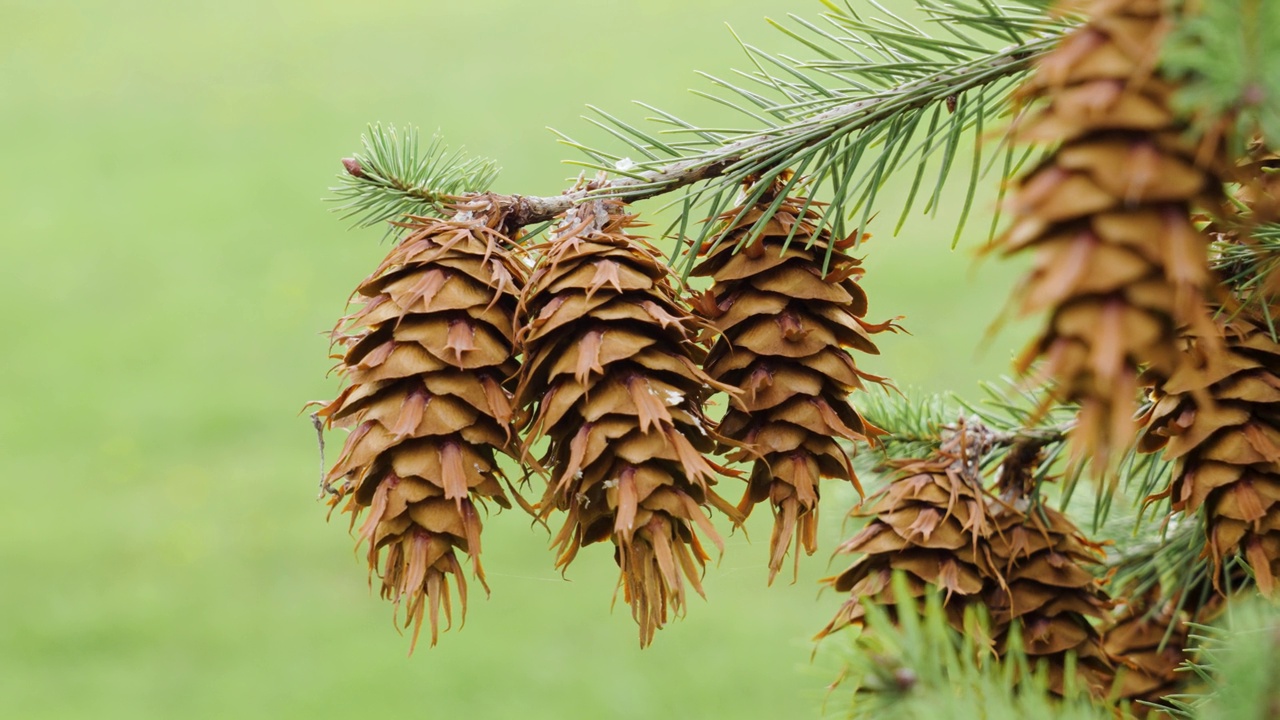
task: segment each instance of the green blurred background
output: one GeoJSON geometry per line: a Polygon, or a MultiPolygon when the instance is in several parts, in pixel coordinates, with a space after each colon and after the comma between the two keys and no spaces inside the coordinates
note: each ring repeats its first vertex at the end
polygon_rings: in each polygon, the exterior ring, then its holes
{"type": "MultiPolygon", "coordinates": [[[[722,109],[690,95],[695,68],[718,72],[746,64],[723,22],[765,48],[786,46],[762,18],[821,12],[817,0],[551,0],[497,2],[233,0],[192,2],[0,0],[0,292],[10,320],[0,403],[0,450],[8,488],[0,508],[0,716],[12,718],[289,718],[294,717],[771,718],[818,715],[834,664],[810,660],[811,638],[841,602],[816,590],[854,494],[843,487],[826,491],[821,553],[803,563],[799,582],[764,588],[769,513],[753,516],[751,544],[738,533],[706,581],[708,595],[641,653],[628,611],[609,607],[616,571],[605,547],[585,551],[565,580],[552,570],[547,537],[514,512],[489,520],[485,556],[494,596],[473,600],[466,628],[407,659],[408,640],[393,630],[390,607],[369,592],[344,521],[328,523],[315,495],[318,462],[313,429],[299,410],[304,402],[334,395],[325,338],[350,290],[386,252],[378,231],[348,232],[321,200],[369,121],[410,122],[503,163],[498,191],[553,194],[575,173],[545,125],[582,135],[584,103],[628,113],[628,101],[639,98],[712,126],[727,118],[722,109]]],[[[984,195],[969,239],[949,251],[956,202],[891,238],[892,198],[866,252],[873,316],[905,315],[910,334],[885,339],[866,367],[908,386],[973,394],[974,382],[1003,372],[1026,327],[983,338],[1009,289],[1013,271],[999,262],[973,263],[992,201],[984,195]]]]}

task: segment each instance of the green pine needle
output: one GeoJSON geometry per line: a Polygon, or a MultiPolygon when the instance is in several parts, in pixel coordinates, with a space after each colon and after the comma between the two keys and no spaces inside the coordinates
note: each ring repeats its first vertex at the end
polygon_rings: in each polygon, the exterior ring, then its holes
{"type": "Polygon", "coordinates": [[[1208,686],[1205,691],[1173,698],[1175,709],[1171,715],[1188,720],[1230,719],[1260,720],[1280,716],[1280,607],[1257,598],[1238,598],[1229,604],[1223,617],[1215,626],[1193,625],[1191,637],[1195,644],[1185,670],[1190,675],[1203,681],[1208,686]]]}
{"type": "MultiPolygon", "coordinates": [[[[1250,243],[1215,242],[1213,246],[1214,267],[1234,289],[1247,306],[1263,310],[1269,309],[1277,299],[1268,286],[1268,280],[1280,271],[1280,224],[1265,224],[1246,229],[1250,243]]],[[[1270,329],[1273,338],[1277,337],[1273,321],[1270,329]]]]}

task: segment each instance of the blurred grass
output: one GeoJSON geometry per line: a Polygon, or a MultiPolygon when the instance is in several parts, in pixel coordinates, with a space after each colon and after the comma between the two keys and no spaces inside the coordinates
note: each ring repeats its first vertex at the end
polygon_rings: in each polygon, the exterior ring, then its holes
{"type": "MultiPolygon", "coordinates": [[[[743,65],[722,20],[765,45],[778,39],[758,19],[791,11],[816,15],[817,2],[758,0],[434,3],[381,0],[364,3],[95,1],[59,4],[0,0],[0,238],[0,296],[10,314],[0,409],[0,440],[9,486],[0,525],[0,716],[30,718],[312,718],[409,715],[542,718],[771,717],[817,714],[829,675],[809,663],[810,638],[840,602],[829,594],[815,601],[815,579],[824,574],[825,551],[803,563],[799,583],[764,589],[767,512],[752,519],[753,543],[732,536],[724,562],[707,575],[708,603],[696,602],[642,654],[626,609],[608,610],[616,570],[603,547],[582,554],[566,582],[551,570],[545,537],[514,512],[490,520],[485,551],[494,596],[473,602],[466,629],[406,660],[407,640],[391,630],[389,606],[369,594],[341,520],[327,525],[314,497],[317,465],[313,430],[298,408],[335,392],[324,338],[351,288],[385,253],[377,232],[347,233],[319,200],[368,121],[412,122],[504,164],[498,191],[554,193],[572,171],[544,125],[577,132],[583,103],[619,110],[636,97],[709,123],[722,114],[686,93],[695,70],[743,65]]],[[[866,249],[872,314],[904,316],[914,335],[888,338],[868,369],[929,390],[960,389],[1003,371],[1022,331],[1016,328],[988,346],[981,334],[1008,292],[1010,268],[996,262],[973,268],[974,237],[949,253],[954,206],[916,221],[895,239],[883,227],[866,249]]],[[[824,499],[823,547],[834,546],[852,491],[831,487],[824,499]]]]}

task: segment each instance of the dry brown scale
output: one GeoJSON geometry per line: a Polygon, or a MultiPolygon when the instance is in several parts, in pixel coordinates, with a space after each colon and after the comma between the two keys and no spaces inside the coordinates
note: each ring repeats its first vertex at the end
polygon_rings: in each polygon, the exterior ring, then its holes
{"type": "Polygon", "coordinates": [[[511,379],[516,372],[513,320],[526,269],[508,251],[509,240],[497,228],[500,219],[482,213],[473,219],[414,218],[408,225],[409,233],[356,291],[361,307],[340,321],[332,339],[343,350],[337,370],[350,384],[317,414],[331,426],[351,428],[342,453],[325,480],[333,493],[329,503],[352,515],[352,527],[367,510],[357,541],[366,545],[370,571],[381,578],[381,595],[405,610],[405,626],[412,624],[415,645],[425,614],[429,619],[432,646],[437,642],[441,609],[451,625],[450,575],[456,583],[460,608],[465,619],[467,586],[457,552],[470,558],[476,578],[488,589],[480,561],[481,512],[487,501],[509,508],[495,452],[518,457],[518,441],[512,429],[511,379]]]}
{"type": "Polygon", "coordinates": [[[850,482],[862,492],[849,458],[838,441],[871,442],[881,431],[864,420],[847,398],[867,382],[883,383],[885,379],[860,371],[849,350],[878,354],[870,335],[897,328],[890,322],[875,324],[866,322],[867,298],[858,281],[862,273],[859,261],[848,254],[857,236],[837,240],[827,229],[818,231],[822,216],[803,198],[785,198],[753,241],[746,243],[756,223],[776,200],[776,187],[765,192],[754,207],[729,210],[717,220],[727,225],[700,249],[706,259],[694,269],[693,275],[713,278],[712,288],[695,300],[695,309],[720,333],[703,367],[714,379],[742,389],[720,424],[720,433],[738,445],[721,444],[734,461],[753,461],[748,488],[738,508],[746,516],[755,505],[769,499],[776,519],[770,543],[769,582],[774,580],[794,539],[797,568],[801,550],[810,555],[815,551],[820,479],[829,478],[850,482]],[[821,268],[829,252],[830,264],[825,275],[821,268]]]}
{"type": "Polygon", "coordinates": [[[1042,357],[1044,375],[1056,383],[1056,399],[1080,403],[1078,426],[1073,434],[1073,452],[1105,466],[1114,450],[1126,447],[1137,431],[1133,421],[1140,365],[1155,379],[1169,377],[1179,364],[1178,329],[1186,325],[1212,332],[1203,301],[1214,283],[1207,268],[1207,237],[1191,224],[1191,203],[1216,196],[1222,184],[1196,162],[1195,149],[1184,145],[1181,129],[1168,103],[1173,88],[1153,73],[1169,18],[1161,0],[1093,0],[1063,4],[1084,13],[1088,21],[1071,33],[1041,63],[1019,92],[1022,101],[1040,106],[1015,129],[1019,140],[1060,145],[1041,163],[1018,180],[1012,196],[1013,225],[997,246],[1006,254],[1035,250],[1035,266],[1017,291],[1021,313],[1050,312],[1048,325],[1017,362],[1022,372],[1042,357]]]}
{"type": "Polygon", "coordinates": [[[854,511],[856,516],[872,518],[864,530],[838,548],[838,554],[863,554],[847,570],[825,582],[850,596],[819,638],[862,620],[865,601],[883,605],[894,602],[890,582],[893,571],[904,571],[911,593],[919,599],[931,587],[941,590],[949,621],[958,630],[965,631],[965,609],[984,608],[989,617],[988,631],[995,651],[1003,656],[1013,623],[1018,622],[1025,653],[1033,663],[1045,663],[1052,691],[1064,693],[1069,654],[1076,658],[1078,679],[1095,694],[1106,695],[1115,673],[1091,619],[1107,620],[1110,603],[1090,569],[1103,557],[1098,546],[1086,540],[1064,515],[1046,506],[1030,506],[1022,496],[1024,484],[1011,478],[1029,473],[1034,467],[1012,452],[1001,470],[1002,497],[994,498],[980,486],[977,469],[982,428],[961,428],[932,459],[903,463],[898,477],[854,511]]]}
{"type": "Polygon", "coordinates": [[[1280,154],[1267,147],[1260,138],[1254,138],[1248,145],[1245,157],[1239,165],[1233,179],[1240,185],[1234,195],[1243,207],[1247,208],[1249,217],[1244,221],[1248,226],[1280,222],[1280,154]]]}
{"type": "Polygon", "coordinates": [[[550,443],[542,462],[551,474],[540,512],[545,519],[558,510],[566,517],[553,543],[560,549],[556,567],[566,567],[584,545],[611,540],[621,572],[620,586],[640,628],[640,644],[647,645],[672,614],[682,614],[688,586],[702,595],[700,576],[709,556],[699,539],[699,531],[721,550],[723,545],[708,516],[708,507],[720,510],[737,524],[741,515],[711,489],[718,475],[727,472],[703,457],[717,445],[714,429],[702,412],[707,398],[719,386],[698,367],[706,351],[697,341],[700,328],[681,303],[659,253],[643,239],[627,233],[636,223],[617,200],[590,201],[571,211],[545,248],[522,300],[520,342],[526,359],[517,394],[519,406],[527,410],[531,444],[544,437],[550,443]]]}

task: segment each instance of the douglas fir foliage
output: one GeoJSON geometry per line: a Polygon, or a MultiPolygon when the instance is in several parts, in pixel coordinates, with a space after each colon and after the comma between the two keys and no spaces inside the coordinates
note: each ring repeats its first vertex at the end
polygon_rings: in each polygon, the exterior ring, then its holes
{"type": "Polygon", "coordinates": [[[1280,595],[1280,301],[1280,12],[1271,0],[918,0],[910,18],[879,8],[874,19],[829,1],[821,23],[776,24],[814,60],[747,47],[754,70],[733,81],[713,78],[749,129],[708,129],[655,108],[659,132],[596,110],[617,147],[599,148],[561,136],[597,175],[551,197],[488,193],[497,167],[376,126],[342,174],[344,209],[367,225],[388,225],[396,246],[356,291],[357,306],[333,333],[344,389],[315,414],[318,425],[348,430],[342,452],[321,483],[331,507],[346,512],[379,585],[417,635],[465,613],[468,575],[485,584],[480,558],[482,516],[516,505],[552,535],[549,565],[565,570],[586,545],[610,546],[643,647],[702,590],[709,562],[757,504],[768,501],[774,521],[760,582],[772,583],[788,558],[816,552],[821,480],[845,481],[867,495],[853,510],[853,537],[833,549],[852,564],[825,582],[841,596],[814,616],[825,652],[847,651],[838,689],[850,718],[958,718],[1273,717],[1275,610],[1249,602],[1280,595]],[[906,175],[902,219],[919,199],[935,211],[954,168],[968,164],[956,239],[974,210],[992,212],[989,252],[1034,255],[1033,267],[1013,293],[1015,309],[1044,315],[1046,324],[1016,363],[1018,383],[988,386],[989,403],[904,396],[861,366],[895,322],[869,322],[862,245],[890,178],[906,175]],[[628,203],[671,193],[678,213],[652,241],[631,233],[641,225],[628,203]],[[1268,628],[1264,636],[1243,631],[1236,615],[1268,628]],[[986,182],[997,202],[975,199],[986,182]]]}

